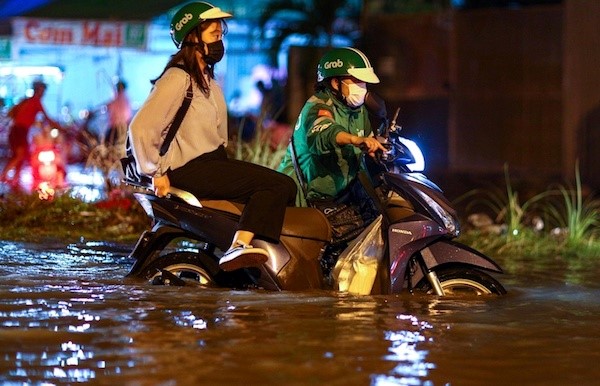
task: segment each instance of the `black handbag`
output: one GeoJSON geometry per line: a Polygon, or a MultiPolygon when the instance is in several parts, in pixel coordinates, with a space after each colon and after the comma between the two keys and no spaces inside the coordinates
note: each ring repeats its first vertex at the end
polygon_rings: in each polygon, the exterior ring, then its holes
{"type": "Polygon", "coordinates": [[[309,204],[313,207],[322,211],[327,218],[331,226],[333,235],[331,245],[337,245],[344,244],[355,238],[364,230],[367,225],[357,207],[349,203],[338,202],[335,200],[310,200],[309,204]]]}

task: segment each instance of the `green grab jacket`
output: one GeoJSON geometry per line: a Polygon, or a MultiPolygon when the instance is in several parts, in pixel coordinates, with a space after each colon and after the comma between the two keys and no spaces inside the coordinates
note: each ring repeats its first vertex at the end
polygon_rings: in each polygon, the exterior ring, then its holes
{"type": "Polygon", "coordinates": [[[346,188],[359,172],[361,150],[352,145],[339,146],[335,140],[338,133],[344,131],[354,135],[363,137],[371,135],[371,127],[366,108],[362,106],[356,109],[352,109],[336,98],[329,89],[316,93],[307,100],[296,122],[292,138],[296,151],[297,162],[307,185],[307,197],[304,197],[303,190],[299,183],[292,160],[289,146],[278,170],[294,179],[299,187],[295,205],[302,206],[307,206],[306,199],[333,198],[346,188]]]}

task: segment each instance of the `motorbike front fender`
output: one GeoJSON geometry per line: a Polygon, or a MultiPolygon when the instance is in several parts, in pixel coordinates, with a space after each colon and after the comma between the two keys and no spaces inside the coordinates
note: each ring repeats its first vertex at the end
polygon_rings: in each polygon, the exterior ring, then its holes
{"type": "MultiPolygon", "coordinates": [[[[437,238],[436,240],[424,247],[418,251],[423,260],[424,265],[427,269],[432,270],[438,266],[455,264],[477,268],[498,273],[503,273],[502,268],[490,258],[482,253],[476,250],[458,242],[443,238],[437,238]]],[[[410,278],[404,277],[407,267],[401,271],[403,277],[396,275],[391,278],[392,293],[400,293],[405,286],[414,286],[423,278],[425,274],[422,270],[420,264],[416,264],[416,270],[410,273],[410,278]],[[410,283],[404,281],[408,279],[410,283]]]]}
{"type": "MultiPolygon", "coordinates": [[[[461,243],[450,240],[440,239],[439,240],[420,251],[424,263],[427,269],[434,270],[436,266],[458,264],[464,266],[468,266],[498,273],[503,273],[502,268],[490,258],[482,253],[461,243]]],[[[419,267],[410,278],[411,283],[414,287],[424,276],[425,272],[419,267]]]]}
{"type": "Polygon", "coordinates": [[[489,257],[480,252],[461,243],[452,240],[444,239],[440,239],[421,251],[426,266],[431,269],[438,265],[449,263],[461,263],[493,272],[502,273],[503,271],[501,267],[489,257]]]}

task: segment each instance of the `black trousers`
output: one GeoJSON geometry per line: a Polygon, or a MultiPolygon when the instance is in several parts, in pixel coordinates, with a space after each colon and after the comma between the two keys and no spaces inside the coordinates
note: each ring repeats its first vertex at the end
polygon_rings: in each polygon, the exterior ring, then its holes
{"type": "Polygon", "coordinates": [[[171,185],[190,192],[200,199],[226,200],[246,204],[237,229],[254,233],[256,237],[272,242],[278,242],[282,227],[286,207],[295,205],[296,189],[296,184],[290,177],[271,169],[251,163],[228,158],[224,146],[212,152],[204,154],[189,162],[183,166],[174,170],[169,170],[167,174],[170,180],[171,185]]]}

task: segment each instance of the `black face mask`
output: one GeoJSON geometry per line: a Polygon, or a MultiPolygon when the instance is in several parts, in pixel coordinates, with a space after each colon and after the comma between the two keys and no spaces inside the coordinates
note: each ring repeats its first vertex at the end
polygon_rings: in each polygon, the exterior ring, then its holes
{"type": "Polygon", "coordinates": [[[205,62],[209,65],[213,65],[218,62],[223,58],[225,50],[222,40],[218,40],[218,41],[211,43],[206,44],[207,49],[208,53],[203,56],[205,62]]]}
{"type": "Polygon", "coordinates": [[[206,64],[213,65],[220,61],[223,58],[225,50],[222,40],[217,41],[212,43],[207,43],[199,42],[201,43],[187,42],[183,42],[183,46],[194,46],[197,51],[201,53],[206,64]],[[206,46],[208,53],[205,53],[204,46],[206,46]]]}

